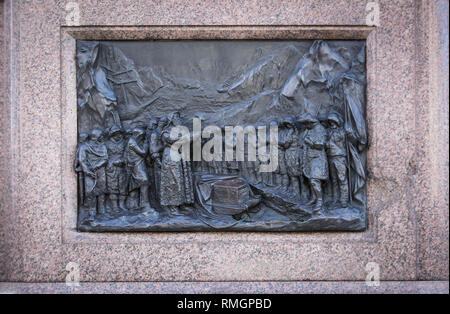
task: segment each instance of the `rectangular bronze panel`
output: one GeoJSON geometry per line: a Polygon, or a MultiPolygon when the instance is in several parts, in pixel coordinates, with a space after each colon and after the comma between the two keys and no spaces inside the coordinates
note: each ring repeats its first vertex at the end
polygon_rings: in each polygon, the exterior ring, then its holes
{"type": "Polygon", "coordinates": [[[357,231],[366,229],[366,159],[367,133],[365,120],[366,96],[365,41],[216,41],[77,41],[78,147],[75,158],[75,170],[78,175],[78,231],[313,231],[328,230],[357,231]],[[170,153],[184,150],[184,158],[176,161],[170,153]],[[226,157],[226,150],[231,151],[232,159],[226,157]],[[183,130],[188,134],[181,141],[183,130]],[[228,195],[215,195],[220,191],[228,195]]]}

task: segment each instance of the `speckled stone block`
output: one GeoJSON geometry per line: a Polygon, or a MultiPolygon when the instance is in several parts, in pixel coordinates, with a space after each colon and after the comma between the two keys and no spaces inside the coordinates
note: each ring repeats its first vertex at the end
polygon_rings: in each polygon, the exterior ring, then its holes
{"type": "MultiPolygon", "coordinates": [[[[441,24],[448,16],[448,1],[379,1],[380,19],[378,26],[366,26],[367,1],[357,0],[316,1],[224,0],[167,0],[79,1],[79,25],[71,25],[74,7],[66,7],[66,1],[5,1],[0,2],[1,36],[0,151],[0,280],[24,282],[63,282],[67,274],[66,265],[70,262],[78,263],[82,282],[216,281],[364,281],[368,273],[365,266],[370,262],[378,263],[381,280],[449,280],[448,192],[448,72],[442,70],[448,66],[448,26],[441,24]],[[367,118],[369,135],[367,200],[368,204],[368,230],[358,233],[94,233],[77,233],[76,228],[76,179],[72,166],[76,142],[75,39],[107,40],[222,39],[365,39],[367,43],[367,118]]],[[[212,287],[199,285],[198,291],[207,291],[212,287]]],[[[159,291],[164,285],[150,288],[159,291]]]]}
{"type": "Polygon", "coordinates": [[[265,294],[269,293],[282,294],[345,294],[352,293],[377,294],[390,293],[413,294],[449,294],[449,281],[384,281],[375,286],[368,285],[364,282],[324,281],[317,282],[312,281],[298,282],[287,281],[281,282],[275,282],[133,282],[97,283],[81,283],[77,286],[64,283],[0,283],[0,293],[7,294],[34,294],[38,293],[53,294],[84,294],[88,293],[127,294],[144,294],[148,293],[165,294],[234,294],[238,293],[249,294],[265,294]]]}

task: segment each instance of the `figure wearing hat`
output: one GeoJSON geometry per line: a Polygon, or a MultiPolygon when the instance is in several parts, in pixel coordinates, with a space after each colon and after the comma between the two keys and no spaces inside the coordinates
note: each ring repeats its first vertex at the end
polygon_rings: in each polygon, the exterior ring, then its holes
{"type": "Polygon", "coordinates": [[[89,220],[93,220],[96,213],[101,214],[105,213],[106,176],[105,171],[105,167],[108,161],[107,149],[103,141],[102,130],[98,129],[94,129],[89,137],[90,139],[87,143],[80,148],[79,155],[80,153],[79,159],[84,175],[84,190],[89,212],[89,220]]]}
{"type": "Polygon", "coordinates": [[[109,132],[109,138],[106,144],[109,159],[106,168],[107,192],[109,195],[109,200],[111,203],[113,211],[118,212],[122,210],[126,210],[126,204],[125,204],[127,193],[127,178],[125,166],[126,166],[126,162],[124,154],[126,142],[124,139],[122,129],[117,125],[113,125],[109,132]]]}
{"type": "Polygon", "coordinates": [[[146,140],[148,144],[149,149],[149,153],[147,159],[148,172],[150,175],[150,195],[154,195],[154,200],[159,201],[157,190],[158,192],[157,185],[159,176],[160,164],[160,158],[162,147],[161,141],[160,139],[161,131],[158,127],[159,120],[155,118],[149,120],[147,127],[147,136],[146,140]]]}
{"type": "Polygon", "coordinates": [[[160,190],[161,176],[162,154],[164,149],[164,145],[161,138],[161,135],[168,122],[167,116],[164,116],[159,119],[158,124],[155,130],[152,134],[151,139],[149,150],[150,150],[151,157],[153,160],[153,164],[155,176],[155,197],[158,202],[160,201],[160,190]]]}
{"type": "Polygon", "coordinates": [[[168,117],[168,122],[165,128],[162,132],[161,137],[164,144],[164,149],[162,157],[160,192],[160,203],[168,212],[172,216],[184,215],[179,210],[185,205],[194,203],[194,198],[191,162],[188,160],[174,160],[171,155],[172,144],[179,140],[178,135],[172,134],[172,129],[178,126],[181,126],[181,118],[179,112],[171,112],[168,117]]]}
{"type": "Polygon", "coordinates": [[[304,136],[305,151],[304,152],[304,161],[303,171],[305,176],[309,181],[313,193],[313,197],[310,203],[314,204],[314,212],[320,212],[323,202],[323,196],[322,183],[328,180],[328,164],[325,149],[327,132],[325,128],[321,125],[317,119],[308,114],[304,115],[306,116],[301,117],[299,122],[305,125],[306,129],[304,136]]]}
{"type": "Polygon", "coordinates": [[[128,190],[133,197],[137,199],[138,209],[149,207],[148,194],[148,185],[149,181],[145,161],[148,150],[148,144],[145,140],[145,130],[142,128],[136,128],[132,130],[132,135],[127,144],[125,152],[126,152],[127,165],[128,169],[128,190]]]}
{"type": "Polygon", "coordinates": [[[338,114],[332,112],[328,117],[328,122],[330,127],[329,132],[329,137],[326,146],[326,151],[328,156],[334,201],[336,202],[339,194],[339,199],[342,207],[347,207],[349,195],[347,173],[347,164],[346,160],[347,155],[346,146],[346,138],[344,129],[342,127],[342,121],[338,114]]]}

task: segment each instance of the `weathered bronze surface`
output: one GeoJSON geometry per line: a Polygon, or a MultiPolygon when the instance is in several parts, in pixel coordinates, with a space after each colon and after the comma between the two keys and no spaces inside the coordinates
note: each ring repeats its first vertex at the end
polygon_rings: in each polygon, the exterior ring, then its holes
{"type": "MultiPolygon", "coordinates": [[[[365,119],[365,41],[197,41],[111,42],[77,41],[78,145],[74,166],[78,179],[78,231],[315,231],[326,230],[357,231],[366,229],[366,163],[367,133],[365,119]],[[197,140],[193,124],[194,117],[203,127],[213,126],[226,136],[226,126],[267,127],[267,144],[273,128],[277,130],[277,166],[274,171],[260,172],[263,152],[258,150],[258,158],[252,160],[249,148],[253,143],[249,134],[245,139],[244,160],[197,160],[193,157],[211,138],[204,136],[197,140]],[[187,158],[174,161],[170,151],[181,138],[176,131],[178,126],[187,126],[191,135],[182,140],[190,149],[187,158]]],[[[219,144],[221,151],[231,147],[234,156],[238,156],[236,139],[224,136],[219,144]]],[[[258,133],[258,146],[263,143],[258,133]]]]}

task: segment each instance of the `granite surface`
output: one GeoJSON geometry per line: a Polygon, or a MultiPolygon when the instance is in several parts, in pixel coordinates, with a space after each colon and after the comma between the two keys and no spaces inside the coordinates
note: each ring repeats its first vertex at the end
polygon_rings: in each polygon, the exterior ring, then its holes
{"type": "MultiPolygon", "coordinates": [[[[448,91],[448,72],[441,72],[449,49],[445,39],[445,1],[380,1],[380,23],[378,27],[366,26],[366,1],[339,0],[335,1],[199,1],[150,1],[136,0],[79,2],[80,26],[67,26],[65,1],[1,1],[2,28],[0,141],[5,149],[0,150],[0,281],[61,282],[67,276],[66,266],[70,261],[79,264],[81,280],[85,282],[206,281],[357,281],[366,279],[368,262],[379,263],[381,280],[448,280],[448,91]],[[367,115],[369,132],[368,169],[368,230],[360,233],[130,233],[83,234],[76,232],[76,178],[71,168],[76,142],[76,101],[74,55],[75,39],[198,39],[367,39],[367,115]]],[[[199,291],[227,287],[225,283],[197,284],[199,291]]],[[[172,289],[168,283],[148,286],[155,291],[172,289]]],[[[280,290],[300,291],[287,283],[280,290]]],[[[125,289],[126,284],[117,284],[114,289],[125,289]]],[[[257,283],[266,287],[271,283],[257,283]]]]}
{"type": "Polygon", "coordinates": [[[318,294],[384,294],[388,293],[415,294],[449,294],[449,281],[381,281],[378,286],[370,286],[363,282],[348,282],[343,281],[333,282],[326,281],[294,282],[290,281],[282,282],[275,282],[133,282],[99,283],[82,283],[78,286],[70,286],[63,283],[0,283],[0,294],[75,294],[100,293],[111,294],[145,294],[149,293],[160,294],[234,294],[238,293],[249,294],[318,294]]]}

